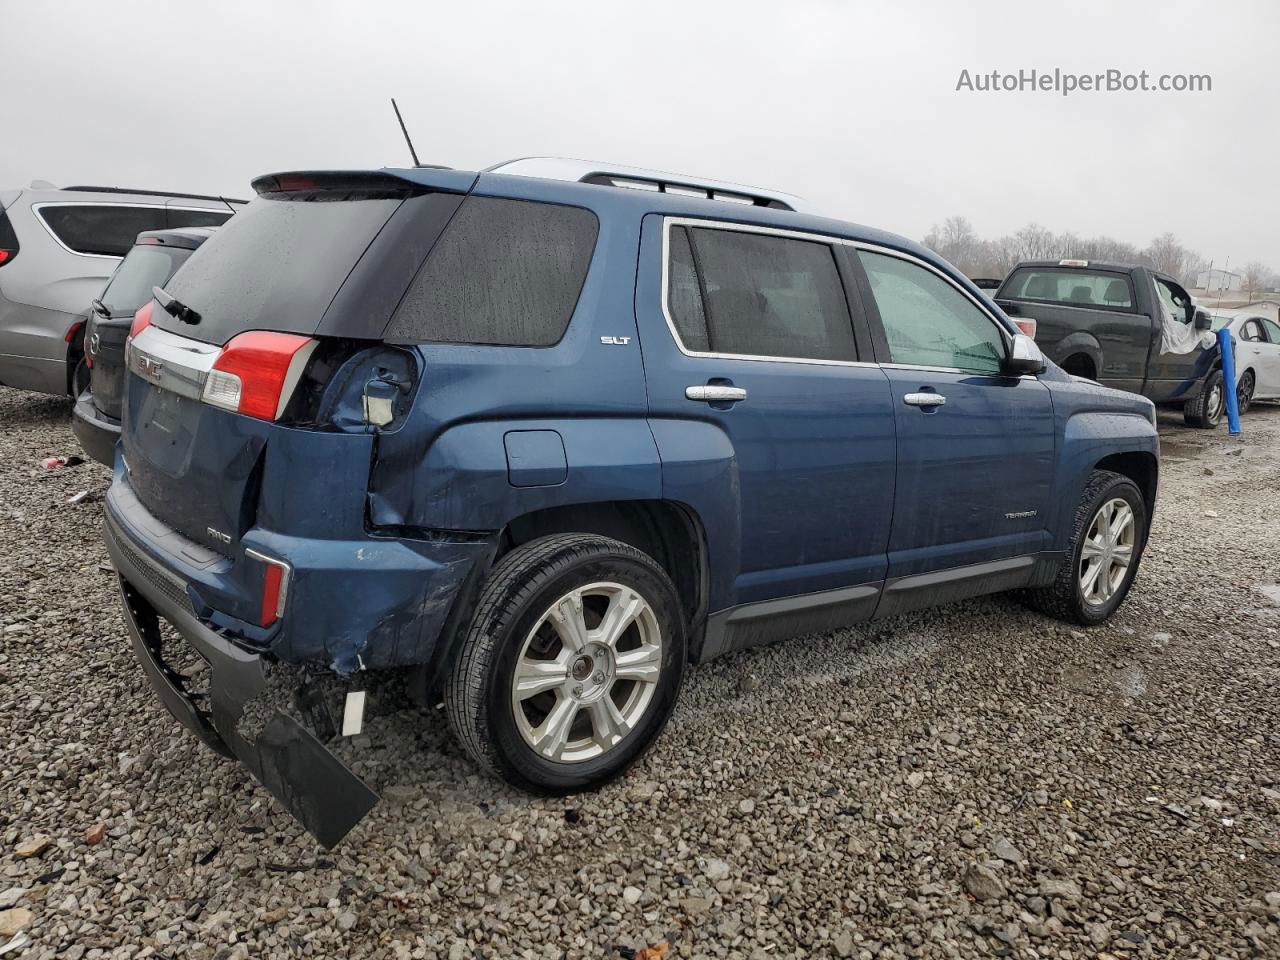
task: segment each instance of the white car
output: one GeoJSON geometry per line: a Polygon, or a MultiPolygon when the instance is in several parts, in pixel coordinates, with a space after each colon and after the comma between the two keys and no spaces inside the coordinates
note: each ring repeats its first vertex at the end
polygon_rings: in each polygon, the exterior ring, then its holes
{"type": "Polygon", "coordinates": [[[1227,327],[1232,331],[1236,341],[1235,356],[1238,406],[1241,413],[1245,412],[1254,400],[1280,400],[1280,323],[1253,312],[1248,308],[1235,309],[1220,309],[1212,312],[1214,331],[1227,327]]]}

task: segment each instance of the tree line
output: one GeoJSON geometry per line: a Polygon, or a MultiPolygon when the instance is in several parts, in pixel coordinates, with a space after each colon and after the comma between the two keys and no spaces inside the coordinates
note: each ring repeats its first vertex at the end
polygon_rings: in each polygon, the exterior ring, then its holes
{"type": "MultiPolygon", "coordinates": [[[[1180,243],[1174,234],[1167,232],[1155,238],[1144,248],[1106,236],[1082,237],[1070,232],[1058,233],[1033,223],[1012,234],[995,239],[980,238],[966,217],[952,216],[932,227],[921,243],[949,261],[970,277],[1004,278],[1018,261],[1040,259],[1082,259],[1143,265],[1175,277],[1187,286],[1194,286],[1197,275],[1210,267],[1210,262],[1180,243]]],[[[1280,286],[1280,275],[1261,262],[1254,261],[1237,270],[1250,299],[1257,293],[1280,286]]],[[[1224,264],[1214,263],[1214,269],[1222,269],[1224,264]]]]}

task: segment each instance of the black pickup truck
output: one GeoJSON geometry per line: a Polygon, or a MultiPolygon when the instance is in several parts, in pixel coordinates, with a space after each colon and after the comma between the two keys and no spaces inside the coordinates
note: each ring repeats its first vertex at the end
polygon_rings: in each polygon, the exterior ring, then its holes
{"type": "Polygon", "coordinates": [[[1067,372],[1118,389],[1141,394],[1159,405],[1179,405],[1189,426],[1214,429],[1223,417],[1225,398],[1219,351],[1208,334],[1212,321],[1174,278],[1145,267],[1076,260],[1022,261],[1010,273],[993,296],[1006,313],[1034,337],[1042,352],[1067,372]]]}

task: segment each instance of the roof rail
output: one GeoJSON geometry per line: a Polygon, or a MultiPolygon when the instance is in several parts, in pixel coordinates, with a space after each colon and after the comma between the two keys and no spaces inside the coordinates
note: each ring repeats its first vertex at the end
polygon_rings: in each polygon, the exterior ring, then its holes
{"type": "Polygon", "coordinates": [[[808,205],[804,200],[791,194],[732,183],[648,169],[569,158],[530,157],[503,162],[488,168],[483,172],[579,182],[667,193],[793,211],[805,211],[808,205]]]}
{"type": "Polygon", "coordinates": [[[165,191],[84,185],[73,185],[60,188],[67,191],[111,193],[118,194],[128,194],[144,196],[156,196],[246,204],[248,202],[242,199],[217,196],[165,191]]]}

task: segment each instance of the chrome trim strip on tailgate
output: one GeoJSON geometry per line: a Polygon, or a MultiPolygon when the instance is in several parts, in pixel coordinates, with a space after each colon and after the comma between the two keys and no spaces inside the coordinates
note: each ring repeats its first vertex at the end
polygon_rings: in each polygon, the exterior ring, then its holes
{"type": "Polygon", "coordinates": [[[182,337],[149,324],[136,336],[127,341],[127,368],[141,378],[163,389],[191,399],[201,399],[205,381],[221,351],[221,347],[182,337]]]}

